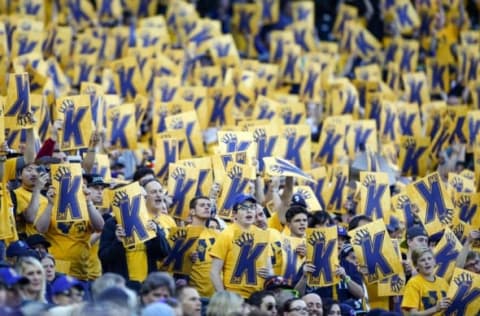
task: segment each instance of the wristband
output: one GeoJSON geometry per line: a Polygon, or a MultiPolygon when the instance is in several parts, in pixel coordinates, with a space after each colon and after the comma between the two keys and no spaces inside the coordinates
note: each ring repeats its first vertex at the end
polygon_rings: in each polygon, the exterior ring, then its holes
{"type": "Polygon", "coordinates": [[[347,275],[344,279],[345,284],[347,284],[348,286],[348,284],[351,280],[350,276],[347,275]]]}

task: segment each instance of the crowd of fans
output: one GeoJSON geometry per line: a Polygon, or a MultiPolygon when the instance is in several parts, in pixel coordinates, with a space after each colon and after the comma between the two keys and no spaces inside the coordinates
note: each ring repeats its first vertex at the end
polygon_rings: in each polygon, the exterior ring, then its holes
{"type": "MultiPolygon", "coordinates": [[[[186,315],[232,316],[237,315],[384,315],[442,315],[452,303],[447,294],[449,283],[437,275],[433,248],[440,238],[429,235],[416,215],[411,224],[393,216],[385,224],[392,239],[404,241],[401,260],[407,282],[402,296],[382,296],[374,285],[367,283],[364,267],[360,266],[348,232],[372,222],[373,218],[358,214],[358,197],[355,193],[355,177],[343,198],[343,214],[309,208],[304,196],[294,192],[294,186],[300,182],[292,176],[264,177],[260,172],[244,191],[235,196],[231,219],[219,217],[218,198],[222,189],[221,183],[214,183],[208,195],[197,195],[189,201],[188,219],[175,219],[169,211],[173,202],[167,184],[154,173],[154,146],[136,151],[109,147],[107,136],[103,131],[95,130],[88,146],[77,152],[63,152],[59,147],[60,122],[52,120],[45,138],[39,147],[34,115],[28,115],[32,127],[25,129],[25,135],[17,149],[6,141],[0,153],[0,174],[3,179],[1,221],[16,232],[0,241],[0,315],[186,315]],[[88,215],[80,221],[60,222],[55,221],[54,199],[57,193],[51,185],[51,165],[81,162],[83,173],[83,194],[86,200],[88,215]],[[146,241],[125,247],[126,229],[112,213],[109,191],[137,181],[142,190],[148,217],[146,228],[155,235],[146,241]],[[307,278],[319,268],[307,260],[306,229],[336,227],[339,264],[334,272],[339,281],[333,285],[322,287],[308,286],[307,278]],[[188,266],[186,274],[170,273],[163,262],[179,249],[172,246],[171,232],[178,226],[199,232],[180,263],[188,266]],[[266,233],[268,240],[266,249],[253,248],[246,254],[233,251],[232,244],[239,242],[238,232],[257,234],[266,233]],[[246,264],[256,251],[264,253],[264,265],[242,270],[239,276],[233,275],[239,265],[246,264]],[[108,183],[96,166],[99,153],[108,154],[111,172],[108,183]],[[8,225],[10,211],[14,222],[8,225]],[[250,281],[234,282],[236,277],[250,281]]],[[[342,1],[314,0],[316,41],[339,41],[332,33],[339,5],[355,6],[367,30],[381,41],[401,35],[393,22],[384,18],[383,11],[390,1],[342,1]]],[[[439,32],[448,27],[478,29],[480,1],[407,1],[420,10],[428,2],[436,3],[435,24],[432,28],[439,32]],[[445,15],[454,11],[460,16],[457,20],[445,21],[445,15]]],[[[271,61],[269,42],[271,32],[284,29],[293,22],[292,1],[263,1],[256,2],[279,4],[279,18],[274,24],[262,25],[252,41],[257,59],[263,62],[271,61]]],[[[439,171],[444,181],[448,174],[474,168],[473,154],[465,154],[465,144],[452,143],[441,151],[438,164],[433,171],[439,171]]],[[[232,32],[233,3],[245,3],[249,1],[192,1],[200,16],[219,20],[224,33],[232,32]]],[[[472,227],[456,259],[456,266],[476,274],[480,274],[479,227],[472,227]]],[[[131,9],[137,1],[110,1],[121,8],[121,13],[94,27],[134,26],[139,18],[131,9]]],[[[471,101],[467,84],[452,78],[449,92],[440,95],[451,106],[471,101]]],[[[309,103],[306,122],[310,125],[312,140],[317,141],[322,129],[321,106],[309,103]]],[[[370,60],[351,54],[338,74],[353,79],[356,66],[382,62],[374,58],[370,60]]],[[[30,0],[31,4],[41,3],[55,15],[73,9],[60,1],[49,6],[43,1],[30,0]]],[[[150,113],[139,126],[138,139],[145,139],[154,119],[150,113]]],[[[0,7],[6,13],[21,12],[28,1],[8,1],[18,5],[0,7]]],[[[438,42],[432,41],[432,47],[420,47],[419,68],[423,64],[438,42]]],[[[155,6],[153,14],[166,13],[171,8],[166,1],[151,1],[155,6]]],[[[97,10],[108,1],[85,1],[77,3],[80,12],[88,5],[97,10]]],[[[393,196],[405,183],[397,182],[390,187],[393,196]]],[[[203,131],[210,145],[216,130],[203,131]]],[[[298,84],[283,85],[293,94],[299,90],[298,84]]],[[[70,94],[75,94],[81,85],[72,83],[70,94]]],[[[407,38],[418,38],[420,30],[414,30],[407,38]]],[[[243,57],[251,57],[248,51],[239,53],[243,57]]],[[[412,183],[415,177],[401,179],[412,183]]],[[[7,77],[2,65],[0,75],[7,77]]],[[[184,1],[170,1],[173,6],[184,1]]],[[[247,234],[242,241],[249,242],[247,234]]]]}

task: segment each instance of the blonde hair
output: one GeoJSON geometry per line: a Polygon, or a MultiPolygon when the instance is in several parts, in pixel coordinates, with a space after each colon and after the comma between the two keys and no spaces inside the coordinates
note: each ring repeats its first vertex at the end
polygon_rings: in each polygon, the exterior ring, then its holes
{"type": "Polygon", "coordinates": [[[420,247],[422,248],[415,249],[412,251],[411,258],[413,264],[416,268],[419,258],[423,256],[424,254],[429,253],[434,257],[433,252],[430,248],[426,247],[420,247]]]}
{"type": "Polygon", "coordinates": [[[206,316],[210,316],[223,315],[228,315],[232,314],[236,312],[240,312],[242,308],[243,300],[238,294],[232,292],[226,291],[222,291],[214,294],[210,300],[207,310],[206,316]]]}
{"type": "Polygon", "coordinates": [[[20,257],[15,267],[17,272],[22,275],[26,277],[25,272],[27,266],[33,266],[36,268],[41,270],[42,278],[43,279],[42,286],[41,290],[37,293],[36,292],[36,297],[32,298],[36,301],[44,303],[47,303],[46,298],[46,274],[44,269],[40,261],[33,257],[20,257]]]}

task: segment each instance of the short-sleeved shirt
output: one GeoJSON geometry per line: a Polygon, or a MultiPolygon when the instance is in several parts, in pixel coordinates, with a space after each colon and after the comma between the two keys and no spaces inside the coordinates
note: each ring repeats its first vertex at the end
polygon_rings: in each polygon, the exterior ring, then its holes
{"type": "Polygon", "coordinates": [[[220,259],[224,262],[223,271],[223,283],[226,290],[234,292],[245,298],[249,297],[251,293],[262,289],[264,281],[256,273],[258,268],[266,267],[272,253],[269,243],[269,235],[268,231],[263,231],[256,227],[252,227],[248,230],[244,230],[238,225],[234,223],[227,228],[218,236],[216,241],[211,250],[210,255],[214,258],[220,259]],[[255,237],[253,242],[244,236],[238,236],[242,233],[253,233],[255,237]]]}
{"type": "MultiPolygon", "coordinates": [[[[419,311],[424,311],[436,305],[439,300],[446,296],[449,287],[446,281],[442,278],[436,276],[434,281],[430,281],[424,278],[421,274],[417,274],[410,279],[407,283],[404,291],[404,295],[402,303],[402,309],[408,310],[415,309],[419,311]]],[[[441,315],[441,313],[437,313],[433,315],[441,315]]]]}

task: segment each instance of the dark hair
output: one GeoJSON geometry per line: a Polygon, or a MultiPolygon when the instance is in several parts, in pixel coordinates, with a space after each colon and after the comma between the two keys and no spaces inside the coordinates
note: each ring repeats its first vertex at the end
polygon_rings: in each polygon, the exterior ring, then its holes
{"type": "Polygon", "coordinates": [[[331,310],[334,305],[338,305],[340,308],[340,303],[338,301],[331,299],[326,299],[323,303],[323,315],[328,315],[328,314],[331,310]]]}
{"type": "Polygon", "coordinates": [[[160,184],[163,187],[162,183],[157,179],[155,178],[150,178],[146,180],[141,182],[140,185],[144,188],[146,188],[147,185],[152,182],[156,182],[160,184]]]}
{"type": "Polygon", "coordinates": [[[190,200],[189,207],[190,209],[194,209],[196,206],[197,201],[202,199],[206,199],[206,200],[210,201],[210,198],[206,196],[202,196],[204,195],[200,196],[196,196],[190,200]]]}
{"type": "Polygon", "coordinates": [[[332,226],[334,223],[331,217],[327,212],[323,211],[317,211],[313,213],[312,213],[310,218],[308,227],[313,228],[317,225],[321,225],[332,226]]]}
{"type": "Polygon", "coordinates": [[[151,291],[161,287],[166,287],[172,297],[175,293],[175,284],[174,280],[168,273],[164,272],[153,272],[148,275],[146,279],[143,283],[140,290],[140,295],[146,295],[151,291]]]}
{"type": "Polygon", "coordinates": [[[290,312],[292,305],[292,303],[298,300],[303,300],[300,298],[292,298],[285,301],[285,302],[282,307],[282,311],[285,312],[290,312]]]}
{"type": "Polygon", "coordinates": [[[297,205],[296,205],[289,207],[289,208],[286,213],[285,218],[286,216],[286,222],[290,223],[293,218],[294,217],[299,214],[305,214],[307,217],[308,218],[310,214],[309,213],[305,208],[297,205]]]}
{"type": "Polygon", "coordinates": [[[133,176],[133,181],[137,181],[141,179],[143,177],[147,175],[151,175],[155,176],[155,175],[154,171],[150,168],[142,166],[141,166],[137,168],[133,176]]]}
{"type": "Polygon", "coordinates": [[[257,291],[251,294],[247,301],[248,303],[249,304],[253,306],[260,307],[264,298],[267,296],[271,296],[275,297],[274,293],[271,291],[267,291],[263,290],[265,291],[257,291]]]}
{"type": "Polygon", "coordinates": [[[221,226],[219,220],[215,218],[208,218],[206,222],[206,227],[209,227],[209,225],[212,221],[216,222],[219,228],[221,228],[221,226]]]}
{"type": "Polygon", "coordinates": [[[348,228],[349,231],[358,227],[360,221],[364,220],[365,221],[372,222],[372,219],[369,217],[365,215],[357,215],[350,220],[348,228]]]}

